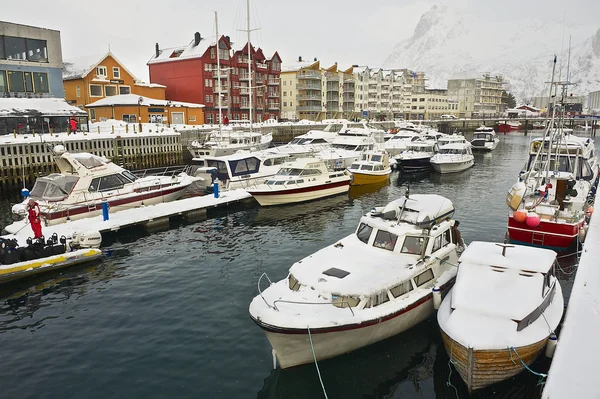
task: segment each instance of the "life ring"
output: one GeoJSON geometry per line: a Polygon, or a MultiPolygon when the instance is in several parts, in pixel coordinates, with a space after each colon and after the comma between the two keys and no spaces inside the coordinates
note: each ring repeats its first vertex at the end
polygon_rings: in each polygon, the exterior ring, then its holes
{"type": "Polygon", "coordinates": [[[539,151],[541,144],[541,142],[534,142],[532,146],[532,150],[535,152],[539,151]]]}

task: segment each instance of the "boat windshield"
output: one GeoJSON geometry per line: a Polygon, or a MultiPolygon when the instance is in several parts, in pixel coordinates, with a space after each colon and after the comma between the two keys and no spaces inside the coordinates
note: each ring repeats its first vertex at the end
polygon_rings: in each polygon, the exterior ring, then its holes
{"type": "Polygon", "coordinates": [[[246,158],[237,160],[230,160],[229,163],[231,171],[232,176],[236,176],[245,175],[258,172],[260,165],[260,160],[255,157],[246,158]]]}
{"type": "Polygon", "coordinates": [[[394,248],[398,239],[397,235],[390,233],[384,230],[378,230],[373,244],[374,247],[385,249],[392,252],[394,248]]]}
{"type": "Polygon", "coordinates": [[[373,171],[373,165],[362,165],[360,169],[362,170],[373,171]]]}
{"type": "Polygon", "coordinates": [[[365,223],[361,223],[358,228],[356,232],[357,238],[364,243],[367,244],[368,242],[373,229],[372,227],[365,223]]]}
{"type": "Polygon", "coordinates": [[[491,139],[491,134],[487,133],[476,133],[473,135],[473,139],[485,139],[483,140],[491,139]]]}
{"type": "MultiPolygon", "coordinates": [[[[551,171],[567,172],[572,173],[574,172],[575,159],[575,155],[570,157],[566,155],[558,156],[558,160],[555,155],[551,155],[549,169],[551,171]]],[[[540,154],[536,162],[535,159],[536,155],[531,153],[529,159],[525,168],[525,171],[532,170],[538,170],[538,171],[546,169],[547,154],[540,154]]]]}
{"type": "Polygon", "coordinates": [[[406,236],[403,243],[401,252],[403,253],[419,255],[422,253],[423,245],[425,241],[423,237],[415,236],[406,236]]]}
{"type": "Polygon", "coordinates": [[[441,154],[463,154],[463,150],[461,149],[447,148],[443,148],[439,150],[440,155],[441,154]]]}
{"type": "Polygon", "coordinates": [[[297,145],[307,144],[311,142],[313,140],[309,138],[296,138],[289,142],[289,144],[299,144],[297,145]]]}
{"type": "Polygon", "coordinates": [[[288,176],[299,176],[314,175],[321,174],[321,171],[317,169],[310,169],[290,168],[282,168],[278,171],[277,175],[288,176]]]}
{"type": "Polygon", "coordinates": [[[66,198],[72,190],[79,178],[75,176],[65,176],[58,174],[50,174],[52,175],[37,179],[35,184],[30,194],[31,197],[35,199],[43,199],[51,201],[57,201],[66,198]]]}

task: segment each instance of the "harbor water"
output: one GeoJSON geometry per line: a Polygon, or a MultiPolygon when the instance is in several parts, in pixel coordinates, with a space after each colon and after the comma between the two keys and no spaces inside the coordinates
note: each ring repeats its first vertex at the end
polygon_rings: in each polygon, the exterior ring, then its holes
{"type": "MultiPolygon", "coordinates": [[[[525,161],[529,137],[516,133],[500,136],[500,144],[493,153],[477,153],[474,168],[456,175],[425,174],[409,177],[393,173],[391,184],[373,188],[353,188],[349,194],[292,206],[229,210],[201,223],[173,226],[170,230],[150,235],[133,229],[104,241],[105,259],[100,263],[34,277],[0,288],[0,376],[3,398],[286,398],[323,398],[324,394],[314,364],[274,371],[270,345],[262,332],[248,317],[248,305],[257,292],[257,280],[264,271],[274,280],[284,279],[291,264],[353,232],[361,216],[375,206],[381,206],[403,194],[409,184],[411,193],[438,193],[453,200],[464,241],[483,240],[503,242],[508,218],[505,197],[525,161]]],[[[328,398],[446,398],[467,397],[466,388],[455,371],[450,368],[434,315],[426,322],[405,333],[353,353],[318,363],[328,398]]],[[[479,393],[472,397],[539,398],[542,387],[539,378],[527,372],[479,393]]],[[[562,283],[567,296],[570,290],[573,267],[565,264],[562,283]]],[[[547,372],[548,360],[541,358],[531,368],[537,371],[547,372]]],[[[9,211],[10,198],[1,203],[4,224],[9,211]]]]}

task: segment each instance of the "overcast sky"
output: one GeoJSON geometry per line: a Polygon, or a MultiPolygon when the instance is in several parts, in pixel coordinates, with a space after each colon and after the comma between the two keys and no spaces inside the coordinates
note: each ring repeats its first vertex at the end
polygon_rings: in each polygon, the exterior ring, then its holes
{"type": "MultiPolygon", "coordinates": [[[[513,19],[518,23],[527,23],[528,18],[537,18],[560,26],[566,15],[567,22],[588,25],[591,31],[600,28],[600,0],[505,0],[501,1],[481,0],[440,0],[436,1],[392,0],[347,0],[343,1],[321,0],[251,0],[251,23],[253,44],[262,47],[267,58],[277,50],[285,63],[301,56],[305,59],[319,58],[327,67],[337,61],[340,67],[345,68],[355,64],[378,67],[388,55],[395,44],[411,35],[421,15],[435,4],[442,3],[476,14],[484,18],[513,19]]],[[[134,73],[144,80],[149,79],[146,63],[153,53],[156,41],[162,48],[188,44],[197,30],[206,39],[205,45],[215,40],[214,11],[218,11],[219,33],[229,35],[237,48],[246,42],[246,33],[239,31],[246,28],[246,0],[220,0],[211,2],[204,0],[139,1],[123,0],[116,2],[93,2],[82,0],[29,0],[25,3],[2,1],[0,20],[56,29],[61,32],[64,59],[106,53],[109,45],[113,53],[134,73]]]]}

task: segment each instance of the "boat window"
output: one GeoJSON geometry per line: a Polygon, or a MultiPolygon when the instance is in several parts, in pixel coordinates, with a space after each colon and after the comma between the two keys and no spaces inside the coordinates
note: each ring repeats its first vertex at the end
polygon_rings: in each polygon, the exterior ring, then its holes
{"type": "Polygon", "coordinates": [[[406,281],[396,286],[391,288],[390,291],[393,297],[397,298],[413,290],[412,286],[411,281],[406,281]]]}
{"type": "Polygon", "coordinates": [[[95,167],[101,166],[104,164],[99,158],[92,155],[87,156],[83,156],[79,155],[75,157],[75,159],[88,169],[91,169],[95,167]]]}
{"type": "Polygon", "coordinates": [[[134,174],[128,171],[123,171],[122,174],[123,175],[128,179],[133,182],[134,181],[138,179],[134,174]]]}
{"type": "Polygon", "coordinates": [[[281,168],[277,173],[278,175],[289,176],[296,176],[300,175],[303,171],[302,169],[290,168],[281,168]]]}
{"type": "Polygon", "coordinates": [[[103,191],[107,191],[122,188],[124,184],[121,179],[120,175],[116,174],[117,175],[112,175],[104,176],[100,178],[100,182],[98,187],[98,191],[102,192],[103,191]]]}
{"type": "Polygon", "coordinates": [[[361,167],[361,171],[362,170],[372,171],[373,170],[373,166],[371,165],[362,165],[361,167]]]}
{"type": "Polygon", "coordinates": [[[312,142],[312,144],[325,144],[328,142],[324,139],[314,139],[312,142]]]}
{"type": "Polygon", "coordinates": [[[401,252],[404,253],[420,255],[422,252],[422,248],[424,241],[423,237],[411,236],[406,236],[403,244],[401,252]]]}
{"type": "Polygon", "coordinates": [[[298,291],[301,285],[295,277],[291,274],[290,274],[288,279],[289,289],[293,291],[298,291]]]}
{"type": "Polygon", "coordinates": [[[361,159],[362,161],[366,161],[368,159],[368,155],[366,154],[362,154],[361,159]]]}
{"type": "Polygon", "coordinates": [[[285,181],[275,181],[275,183],[273,184],[278,185],[284,185],[285,183],[285,181]]]}
{"type": "Polygon", "coordinates": [[[302,169],[301,175],[317,175],[321,174],[321,171],[317,169],[304,169],[303,171],[302,169]]]}
{"type": "Polygon", "coordinates": [[[361,301],[357,298],[350,296],[343,296],[332,294],[332,304],[337,307],[339,308],[356,307],[359,303],[361,301]]]}
{"type": "MultiPolygon", "coordinates": [[[[212,160],[208,160],[207,165],[209,167],[213,167],[217,168],[219,174],[224,174],[226,177],[228,173],[226,165],[224,161],[212,160]]],[[[218,179],[223,180],[220,175],[218,179]]]]}
{"type": "Polygon", "coordinates": [[[100,178],[94,178],[90,184],[89,188],[88,186],[88,191],[90,192],[94,192],[98,191],[98,189],[100,178]]]}
{"type": "Polygon", "coordinates": [[[582,159],[580,163],[579,177],[578,175],[577,178],[580,178],[584,180],[589,181],[593,179],[593,172],[590,166],[588,161],[582,159]]]}
{"type": "Polygon", "coordinates": [[[444,247],[450,244],[451,242],[450,231],[449,229],[444,232],[442,240],[442,247],[444,247]]]}
{"type": "Polygon", "coordinates": [[[383,230],[378,230],[374,241],[373,246],[391,251],[393,251],[394,247],[395,247],[398,236],[383,230]]]}
{"type": "Polygon", "coordinates": [[[389,301],[389,298],[387,290],[382,292],[381,292],[371,297],[371,306],[374,307],[387,302],[389,301]]]}
{"type": "Polygon", "coordinates": [[[377,162],[381,162],[382,160],[382,156],[380,155],[373,155],[372,157],[372,161],[377,162]]]}
{"type": "Polygon", "coordinates": [[[302,179],[298,179],[300,180],[296,180],[296,182],[297,184],[304,183],[304,180],[302,179]]]}
{"type": "Polygon", "coordinates": [[[427,270],[420,274],[415,277],[414,280],[417,287],[419,287],[426,283],[430,281],[434,278],[434,275],[432,269],[427,269],[427,270]]]}
{"type": "Polygon", "coordinates": [[[270,180],[265,183],[268,185],[274,185],[276,182],[277,181],[271,180],[270,180]]]}
{"type": "Polygon", "coordinates": [[[372,227],[364,223],[361,223],[358,228],[356,234],[359,240],[367,244],[368,242],[373,229],[372,227]]]}
{"type": "Polygon", "coordinates": [[[230,160],[229,163],[232,172],[232,176],[236,176],[253,173],[257,173],[260,165],[258,158],[250,157],[252,158],[248,158],[237,160],[230,160]]]}
{"type": "Polygon", "coordinates": [[[353,163],[350,167],[350,169],[353,169],[358,170],[360,166],[361,165],[357,163],[353,163]]]}
{"type": "Polygon", "coordinates": [[[431,252],[434,253],[440,249],[442,248],[442,235],[438,235],[434,240],[433,246],[431,252]]]}
{"type": "Polygon", "coordinates": [[[35,183],[33,188],[31,192],[30,191],[30,196],[36,198],[42,198],[45,190],[48,183],[45,181],[37,180],[35,183]]]}
{"type": "Polygon", "coordinates": [[[265,166],[271,166],[272,164],[272,160],[270,159],[265,160],[263,163],[265,166]]]}

